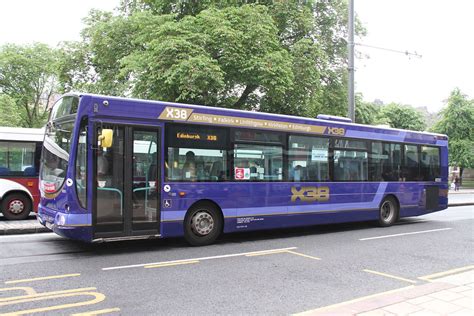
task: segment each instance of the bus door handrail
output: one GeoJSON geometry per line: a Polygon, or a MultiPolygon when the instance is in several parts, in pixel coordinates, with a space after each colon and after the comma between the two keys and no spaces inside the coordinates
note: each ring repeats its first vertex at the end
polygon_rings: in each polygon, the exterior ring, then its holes
{"type": "MultiPolygon", "coordinates": [[[[142,187],[133,189],[133,192],[144,191],[146,191],[151,190],[156,188],[156,186],[151,186],[149,187],[142,187]]],[[[145,207],[147,207],[148,203],[148,194],[149,193],[145,194],[145,207]]]]}
{"type": "Polygon", "coordinates": [[[123,215],[123,196],[122,192],[118,189],[114,188],[102,187],[97,187],[98,190],[107,191],[115,192],[119,194],[120,198],[120,209],[121,213],[119,214],[123,215]]]}

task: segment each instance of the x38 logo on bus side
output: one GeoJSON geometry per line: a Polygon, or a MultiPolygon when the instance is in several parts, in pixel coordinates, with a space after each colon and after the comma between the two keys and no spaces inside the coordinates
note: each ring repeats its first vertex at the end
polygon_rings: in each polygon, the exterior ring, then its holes
{"type": "Polygon", "coordinates": [[[191,109],[173,107],[166,107],[157,119],[172,120],[186,121],[192,113],[194,111],[191,109]]]}
{"type": "Polygon", "coordinates": [[[292,195],[290,200],[295,203],[298,199],[303,202],[309,202],[320,201],[318,202],[328,201],[330,196],[329,191],[329,187],[325,186],[319,187],[308,186],[304,186],[299,189],[296,187],[292,187],[291,190],[292,195]]]}
{"type": "Polygon", "coordinates": [[[337,135],[341,136],[345,135],[345,129],[343,128],[332,127],[328,127],[327,134],[332,135],[337,135]]]}

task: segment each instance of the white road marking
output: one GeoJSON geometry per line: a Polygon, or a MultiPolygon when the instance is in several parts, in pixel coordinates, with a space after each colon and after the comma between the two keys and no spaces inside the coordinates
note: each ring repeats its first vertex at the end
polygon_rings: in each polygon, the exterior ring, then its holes
{"type": "Polygon", "coordinates": [[[102,268],[103,271],[122,269],[131,268],[141,267],[153,265],[157,265],[168,264],[170,263],[175,264],[180,262],[197,261],[209,260],[226,258],[244,256],[255,254],[271,252],[291,250],[297,249],[297,247],[287,247],[289,248],[272,249],[260,251],[247,252],[243,253],[239,253],[223,255],[205,257],[197,258],[192,258],[177,260],[166,261],[131,265],[102,268]]]}
{"type": "Polygon", "coordinates": [[[364,238],[358,240],[363,241],[370,240],[387,238],[403,236],[410,235],[427,233],[434,232],[450,230],[453,228],[443,228],[441,229],[437,229],[421,231],[412,232],[396,234],[380,236],[364,238]]]}

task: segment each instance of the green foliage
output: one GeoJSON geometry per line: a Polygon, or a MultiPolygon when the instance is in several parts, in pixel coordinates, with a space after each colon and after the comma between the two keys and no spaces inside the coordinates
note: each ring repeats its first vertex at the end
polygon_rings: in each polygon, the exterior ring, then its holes
{"type": "Polygon", "coordinates": [[[317,112],[315,108],[320,100],[321,82],[320,84],[321,77],[319,72],[314,71],[314,66],[315,62],[322,59],[322,53],[319,47],[310,40],[306,39],[301,39],[292,46],[287,57],[291,68],[286,70],[288,79],[285,91],[278,95],[269,90],[261,102],[260,109],[266,112],[276,112],[280,113],[304,116],[316,116],[317,112]]]}
{"type": "Polygon", "coordinates": [[[392,127],[395,128],[413,130],[418,131],[422,131],[426,129],[426,124],[422,115],[422,114],[412,107],[410,106],[397,104],[395,103],[391,103],[387,105],[382,107],[378,117],[379,122],[384,121],[392,127]]]}
{"type": "Polygon", "coordinates": [[[124,68],[134,79],[133,94],[139,97],[242,108],[250,96],[257,98],[254,92],[258,89],[270,91],[276,95],[286,90],[285,85],[292,80],[288,52],[278,47],[278,39],[270,17],[266,13],[266,8],[261,6],[243,6],[238,8],[228,8],[221,10],[210,9],[202,12],[195,17],[189,16],[179,21],[152,18],[140,19],[140,23],[148,20],[152,25],[141,25],[147,33],[141,34],[140,39],[151,37],[147,50],[135,51],[123,60],[124,68]],[[150,37],[148,30],[155,30],[150,37]]]}
{"type": "Polygon", "coordinates": [[[438,118],[438,113],[434,112],[430,112],[426,106],[422,106],[424,107],[417,107],[416,110],[421,113],[427,126],[426,125],[426,130],[431,130],[434,124],[437,122],[438,118]]]}
{"type": "Polygon", "coordinates": [[[21,118],[20,125],[24,127],[38,127],[43,125],[48,115],[48,106],[57,92],[58,86],[56,72],[58,58],[57,52],[44,44],[37,43],[23,46],[10,44],[0,47],[0,93],[11,98],[18,107],[21,118]]]}
{"type": "MultiPolygon", "coordinates": [[[[338,115],[346,115],[346,67],[347,3],[343,0],[328,1],[196,0],[122,0],[120,6],[121,15],[115,16],[106,12],[92,11],[87,20],[82,43],[67,43],[63,48],[63,61],[61,65],[61,82],[64,90],[74,89],[82,91],[193,103],[307,116],[313,116],[321,112],[338,115]]],[[[364,32],[358,26],[359,34],[364,32]]]]}
{"type": "Polygon", "coordinates": [[[127,94],[130,88],[129,77],[122,74],[120,60],[139,47],[133,44],[136,30],[128,18],[120,16],[114,16],[109,12],[92,10],[89,15],[85,20],[86,26],[82,32],[83,42],[67,42],[63,44],[61,51],[61,60],[59,70],[61,82],[61,87],[63,91],[76,90],[93,93],[103,93],[122,96],[127,94]]]}
{"type": "Polygon", "coordinates": [[[371,125],[385,123],[384,118],[380,118],[380,106],[376,105],[372,103],[363,101],[361,94],[356,94],[355,99],[355,122],[361,124],[366,124],[371,125]]]}
{"type": "Polygon", "coordinates": [[[227,1],[223,0],[219,1],[205,0],[143,0],[142,2],[146,8],[155,14],[160,15],[167,14],[171,14],[176,15],[177,19],[187,16],[195,16],[204,10],[212,6],[225,7],[232,2],[245,2],[243,1],[227,1]]]}
{"type": "Polygon", "coordinates": [[[450,165],[457,166],[464,168],[474,168],[474,101],[467,98],[460,90],[456,88],[451,93],[446,106],[440,113],[441,117],[432,130],[439,133],[447,134],[449,138],[449,155],[450,165]]]}
{"type": "Polygon", "coordinates": [[[14,100],[9,96],[4,94],[0,94],[0,126],[16,127],[21,125],[21,118],[19,110],[14,100]]]}

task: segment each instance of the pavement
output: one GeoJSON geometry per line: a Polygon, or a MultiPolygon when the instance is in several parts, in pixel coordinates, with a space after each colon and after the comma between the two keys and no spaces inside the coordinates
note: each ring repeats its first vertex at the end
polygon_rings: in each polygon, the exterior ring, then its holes
{"type": "Polygon", "coordinates": [[[449,190],[449,193],[448,198],[449,196],[448,206],[459,206],[474,205],[474,189],[461,189],[457,191],[451,190],[449,190]]]}
{"type": "Polygon", "coordinates": [[[9,221],[4,219],[2,216],[0,219],[0,235],[6,235],[27,234],[36,233],[51,232],[49,229],[41,225],[36,219],[36,215],[31,215],[25,220],[9,221]]]}
{"type": "Polygon", "coordinates": [[[419,278],[429,283],[415,286],[414,285],[369,296],[360,298],[345,302],[312,310],[297,314],[299,316],[322,315],[338,315],[342,316],[347,315],[368,316],[391,315],[425,316],[434,315],[467,316],[474,315],[474,266],[465,267],[464,270],[471,270],[464,272],[454,270],[439,274],[435,274],[419,278]]]}
{"type": "MultiPolygon", "coordinates": [[[[2,215],[0,218],[0,235],[9,235],[24,234],[35,233],[50,232],[50,230],[43,226],[39,224],[34,213],[31,213],[28,219],[19,221],[7,221],[2,215]]],[[[450,199],[448,207],[461,206],[474,205],[474,189],[461,189],[458,191],[450,190],[449,194],[450,199]]]]}

